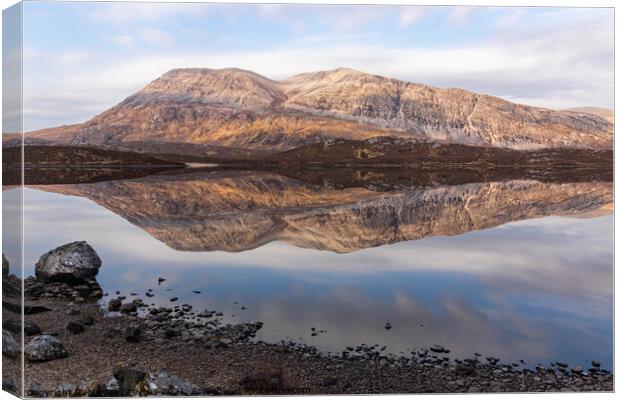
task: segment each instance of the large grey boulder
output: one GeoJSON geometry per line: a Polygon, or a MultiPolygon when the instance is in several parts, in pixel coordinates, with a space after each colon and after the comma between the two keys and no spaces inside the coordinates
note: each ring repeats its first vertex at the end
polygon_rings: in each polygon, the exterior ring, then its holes
{"type": "Polygon", "coordinates": [[[26,358],[31,361],[47,361],[67,357],[68,354],[63,344],[55,337],[48,335],[43,335],[34,338],[25,346],[24,350],[26,358]]]}
{"type": "Polygon", "coordinates": [[[75,283],[82,282],[95,278],[101,265],[101,260],[93,248],[84,241],[77,241],[60,246],[48,252],[41,256],[35,267],[35,274],[37,279],[46,282],[56,281],[60,282],[75,283]]]}
{"type": "Polygon", "coordinates": [[[12,334],[8,330],[3,330],[2,335],[2,353],[7,356],[12,357],[17,357],[20,352],[20,348],[16,340],[12,334]]]}

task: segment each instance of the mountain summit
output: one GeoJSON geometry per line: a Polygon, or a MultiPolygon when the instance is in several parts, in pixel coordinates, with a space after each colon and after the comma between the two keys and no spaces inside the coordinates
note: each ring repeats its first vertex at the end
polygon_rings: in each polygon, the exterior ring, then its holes
{"type": "Polygon", "coordinates": [[[597,112],[589,112],[590,108],[556,110],[517,104],[495,97],[453,88],[439,88],[373,75],[347,68],[299,74],[282,81],[274,81],[253,72],[234,68],[220,69],[202,69],[193,68],[171,70],[122,102],[85,123],[31,132],[27,135],[63,143],[120,146],[126,143],[175,143],[208,145],[266,154],[279,152],[331,139],[365,140],[372,137],[381,136],[514,149],[569,148],[611,149],[613,144],[613,121],[597,112]]]}

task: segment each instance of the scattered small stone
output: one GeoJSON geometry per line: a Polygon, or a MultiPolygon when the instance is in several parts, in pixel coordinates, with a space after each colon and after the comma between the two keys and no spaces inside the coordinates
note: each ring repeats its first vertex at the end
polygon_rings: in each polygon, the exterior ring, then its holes
{"type": "Polygon", "coordinates": [[[430,347],[430,349],[431,351],[437,353],[446,353],[450,351],[446,349],[442,346],[438,345],[434,345],[430,347]]]}
{"type": "Polygon", "coordinates": [[[140,390],[136,391],[138,395],[145,396],[194,396],[199,394],[199,390],[198,387],[177,377],[164,370],[161,370],[153,374],[149,374],[145,381],[144,385],[140,385],[140,390]]]}
{"type": "Polygon", "coordinates": [[[17,357],[20,353],[20,347],[17,342],[13,335],[7,330],[3,330],[2,335],[2,354],[12,358],[17,357]]]}
{"type": "Polygon", "coordinates": [[[137,311],[137,307],[135,303],[131,302],[127,303],[125,303],[121,305],[119,311],[122,313],[129,313],[137,311]]]}
{"type": "Polygon", "coordinates": [[[128,397],[134,394],[134,390],[139,383],[144,381],[147,376],[145,372],[138,370],[130,368],[125,368],[121,366],[116,366],[113,371],[113,375],[116,380],[117,381],[120,395],[124,397],[128,397]]]}
{"type": "Polygon", "coordinates": [[[389,322],[388,321],[385,325],[385,329],[388,330],[390,330],[392,328],[392,324],[389,322]]]}
{"type": "Polygon", "coordinates": [[[94,318],[91,316],[83,316],[85,317],[80,318],[77,322],[85,326],[91,326],[95,324],[95,318],[94,318]]]}
{"type": "Polygon", "coordinates": [[[172,302],[174,302],[178,300],[178,297],[173,297],[169,300],[172,302]]]}
{"type": "Polygon", "coordinates": [[[119,311],[122,305],[122,301],[121,300],[116,298],[117,299],[111,299],[108,304],[108,310],[111,311],[119,311]]]}
{"type": "Polygon", "coordinates": [[[338,383],[338,379],[334,377],[327,377],[323,379],[320,384],[321,386],[328,387],[336,385],[338,383]]]}
{"type": "Polygon", "coordinates": [[[240,381],[240,386],[248,391],[260,393],[270,393],[279,390],[283,384],[282,374],[279,372],[263,371],[265,372],[256,372],[248,375],[240,381]]]}
{"type": "Polygon", "coordinates": [[[140,342],[141,336],[141,328],[137,326],[131,326],[126,328],[125,333],[125,340],[128,342],[136,343],[140,342]]]}
{"type": "MultiPolygon", "coordinates": [[[[23,311],[25,315],[29,315],[38,314],[44,312],[46,312],[53,311],[49,308],[44,306],[32,305],[25,305],[23,311]]],[[[5,306],[5,302],[3,302],[3,307],[5,306]]],[[[20,308],[20,313],[21,311],[21,306],[20,308]]]]}
{"type": "Polygon", "coordinates": [[[164,332],[164,333],[166,337],[171,338],[179,335],[179,332],[171,328],[167,328],[164,332]]]}
{"type": "Polygon", "coordinates": [[[18,392],[16,384],[14,379],[10,377],[3,377],[2,380],[2,390],[13,393],[14,394],[18,394],[18,392]]]}
{"type": "MultiPolygon", "coordinates": [[[[21,334],[22,330],[22,326],[21,321],[17,320],[8,320],[3,323],[3,328],[8,330],[17,335],[21,334]]],[[[40,333],[41,331],[40,327],[32,321],[26,320],[23,327],[25,335],[34,335],[40,333]]]]}
{"type": "Polygon", "coordinates": [[[84,332],[85,330],[84,326],[79,323],[75,322],[69,322],[67,325],[67,330],[73,334],[79,334],[84,332]]]}

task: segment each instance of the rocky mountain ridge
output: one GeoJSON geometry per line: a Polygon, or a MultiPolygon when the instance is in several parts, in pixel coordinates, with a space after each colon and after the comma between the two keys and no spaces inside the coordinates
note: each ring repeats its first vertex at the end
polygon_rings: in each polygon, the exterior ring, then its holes
{"type": "Polygon", "coordinates": [[[233,68],[216,70],[191,68],[171,70],[119,104],[81,124],[45,129],[29,133],[28,137],[48,139],[73,144],[109,145],[122,146],[122,142],[141,142],[186,143],[238,148],[263,154],[271,154],[335,138],[363,140],[379,136],[528,150],[543,148],[574,148],[611,149],[613,142],[613,122],[587,109],[559,111],[517,104],[496,97],[478,94],[460,89],[445,89],[368,74],[347,68],[296,75],[283,81],[274,81],[252,72],[233,68]]]}

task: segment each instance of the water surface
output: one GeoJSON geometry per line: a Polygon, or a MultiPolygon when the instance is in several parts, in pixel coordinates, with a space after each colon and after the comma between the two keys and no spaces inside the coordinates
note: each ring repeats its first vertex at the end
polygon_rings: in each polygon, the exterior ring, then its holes
{"type": "Polygon", "coordinates": [[[26,274],[32,274],[39,255],[69,241],[85,240],[94,247],[104,262],[97,279],[105,292],[137,293],[145,302],[161,305],[188,303],[199,309],[222,310],[226,322],[263,321],[258,339],[275,342],[286,338],[313,345],[325,351],[340,352],[347,346],[365,343],[387,346],[385,353],[399,354],[439,344],[451,350],[450,357],[465,358],[476,352],[499,357],[506,362],[548,363],[559,361],[586,366],[592,358],[602,362],[604,368],[612,369],[613,245],[610,182],[546,183],[527,181],[491,182],[404,188],[383,192],[361,187],[336,189],[264,173],[174,176],[84,184],[29,187],[24,191],[26,274]],[[155,292],[154,299],[143,296],[148,288],[155,292]],[[157,277],[167,278],[158,286],[157,277]]]}

